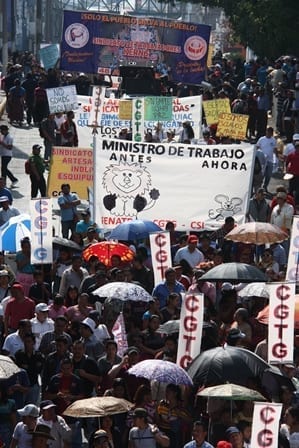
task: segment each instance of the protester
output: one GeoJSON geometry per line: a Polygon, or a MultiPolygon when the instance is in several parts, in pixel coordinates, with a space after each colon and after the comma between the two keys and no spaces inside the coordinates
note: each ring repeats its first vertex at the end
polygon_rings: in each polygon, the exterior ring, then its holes
{"type": "Polygon", "coordinates": [[[1,125],[0,128],[1,135],[0,142],[1,167],[1,175],[5,183],[8,176],[12,183],[12,187],[17,186],[18,180],[14,175],[8,168],[9,163],[11,162],[13,151],[13,138],[9,133],[9,129],[7,125],[1,125]]]}
{"type": "Polygon", "coordinates": [[[70,192],[71,189],[70,184],[62,184],[61,187],[62,195],[58,199],[58,204],[60,208],[61,212],[62,235],[65,239],[69,237],[69,231],[74,232],[75,230],[77,219],[77,207],[81,202],[76,194],[70,192]]]}
{"type": "Polygon", "coordinates": [[[36,198],[39,191],[41,196],[42,197],[46,197],[46,182],[44,176],[45,168],[45,164],[44,159],[40,156],[41,146],[37,144],[32,146],[32,153],[29,159],[30,169],[31,193],[31,198],[36,198]]]}

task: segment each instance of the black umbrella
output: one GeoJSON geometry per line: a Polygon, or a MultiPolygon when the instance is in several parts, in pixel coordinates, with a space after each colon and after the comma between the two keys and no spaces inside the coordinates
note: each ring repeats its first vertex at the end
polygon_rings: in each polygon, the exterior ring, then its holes
{"type": "Polygon", "coordinates": [[[224,263],[217,266],[211,269],[200,278],[200,280],[205,281],[220,281],[241,282],[245,283],[252,282],[266,282],[267,280],[266,276],[261,270],[254,266],[243,263],[233,262],[231,263],[224,263]]]}
{"type": "Polygon", "coordinates": [[[59,237],[53,237],[52,241],[53,245],[60,247],[69,248],[67,249],[78,251],[82,251],[83,249],[80,245],[73,241],[65,238],[59,237]]]}
{"type": "Polygon", "coordinates": [[[227,382],[227,381],[238,384],[244,384],[245,379],[261,377],[264,371],[271,367],[264,360],[252,352],[242,348],[230,346],[224,347],[221,346],[201,352],[193,361],[187,370],[187,371],[195,386],[205,385],[205,386],[221,384],[227,382]]]}

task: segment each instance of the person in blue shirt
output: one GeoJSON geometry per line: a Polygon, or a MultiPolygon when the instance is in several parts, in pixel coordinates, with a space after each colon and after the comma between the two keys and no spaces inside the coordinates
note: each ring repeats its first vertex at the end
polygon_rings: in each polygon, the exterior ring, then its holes
{"type": "MultiPolygon", "coordinates": [[[[13,199],[11,192],[6,186],[5,178],[4,177],[0,177],[0,197],[4,196],[8,197],[9,201],[9,204],[12,205],[13,199]]],[[[2,204],[0,204],[0,207],[2,207],[2,204]]]]}
{"type": "Polygon", "coordinates": [[[160,309],[165,307],[167,303],[167,299],[171,293],[176,293],[178,294],[185,293],[185,289],[182,283],[178,282],[176,279],[176,271],[172,268],[168,268],[165,272],[165,280],[157,285],[153,290],[152,295],[154,297],[158,297],[160,305],[160,309]]]}
{"type": "Polygon", "coordinates": [[[208,430],[207,423],[203,420],[194,421],[192,433],[192,438],[193,440],[184,445],[184,448],[214,448],[213,445],[212,445],[205,440],[207,436],[208,430]]]}
{"type": "Polygon", "coordinates": [[[70,184],[62,184],[61,187],[62,195],[58,197],[58,204],[60,208],[61,214],[62,234],[63,238],[69,238],[69,230],[72,234],[75,230],[76,222],[78,221],[77,214],[77,207],[81,202],[76,193],[70,193],[70,184]]]}

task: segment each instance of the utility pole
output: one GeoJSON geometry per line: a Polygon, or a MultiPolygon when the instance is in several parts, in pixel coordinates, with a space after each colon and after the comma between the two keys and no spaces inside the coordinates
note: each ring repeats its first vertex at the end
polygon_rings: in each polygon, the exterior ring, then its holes
{"type": "Polygon", "coordinates": [[[35,33],[35,54],[38,55],[42,38],[42,7],[43,1],[41,0],[37,0],[36,4],[36,8],[35,33]]]}

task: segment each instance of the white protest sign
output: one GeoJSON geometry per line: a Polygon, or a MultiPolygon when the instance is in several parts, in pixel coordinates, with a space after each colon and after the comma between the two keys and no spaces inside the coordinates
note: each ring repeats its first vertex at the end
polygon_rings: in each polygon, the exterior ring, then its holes
{"type": "Polygon", "coordinates": [[[71,85],[67,86],[64,86],[53,88],[46,89],[49,107],[50,113],[66,112],[71,111],[78,109],[78,105],[77,94],[75,85],[71,85]]]}
{"type": "Polygon", "coordinates": [[[161,232],[157,233],[152,233],[149,235],[150,239],[151,256],[154,275],[154,279],[155,285],[159,284],[165,277],[165,270],[172,266],[171,252],[170,245],[170,236],[169,232],[161,232]]]}
{"type": "Polygon", "coordinates": [[[180,318],[180,324],[177,359],[177,364],[183,368],[187,368],[194,358],[200,353],[202,333],[203,323],[204,301],[204,294],[187,294],[184,297],[182,304],[180,318]]]}
{"type": "Polygon", "coordinates": [[[247,209],[247,203],[250,190],[252,164],[254,153],[250,145],[241,144],[206,146],[179,144],[135,142],[115,139],[103,139],[97,143],[97,168],[96,179],[99,197],[103,199],[98,204],[96,221],[100,227],[111,229],[120,223],[137,218],[153,221],[163,229],[168,221],[174,221],[176,230],[185,231],[213,230],[220,227],[228,216],[233,216],[238,224],[244,222],[247,209]]]}
{"type": "Polygon", "coordinates": [[[52,231],[52,200],[49,198],[39,198],[37,199],[31,199],[30,204],[31,228],[31,263],[36,264],[53,263],[52,231]]]}
{"type": "Polygon", "coordinates": [[[287,281],[294,281],[299,282],[299,216],[294,216],[290,238],[290,247],[288,259],[286,278],[287,281]]]}
{"type": "Polygon", "coordinates": [[[250,442],[251,447],[256,448],[278,448],[278,435],[280,423],[280,419],[282,407],[282,403],[262,402],[255,402],[254,405],[253,421],[252,425],[251,444],[250,442]]]}
{"type": "Polygon", "coordinates": [[[295,283],[286,283],[273,283],[268,285],[270,297],[269,308],[268,342],[268,362],[276,364],[281,363],[293,362],[294,352],[294,327],[295,305],[295,283]]]}
{"type": "Polygon", "coordinates": [[[122,357],[128,348],[127,336],[126,335],[125,324],[123,314],[121,311],[118,317],[113,326],[112,331],[114,338],[117,344],[118,349],[117,354],[122,357]]]}

